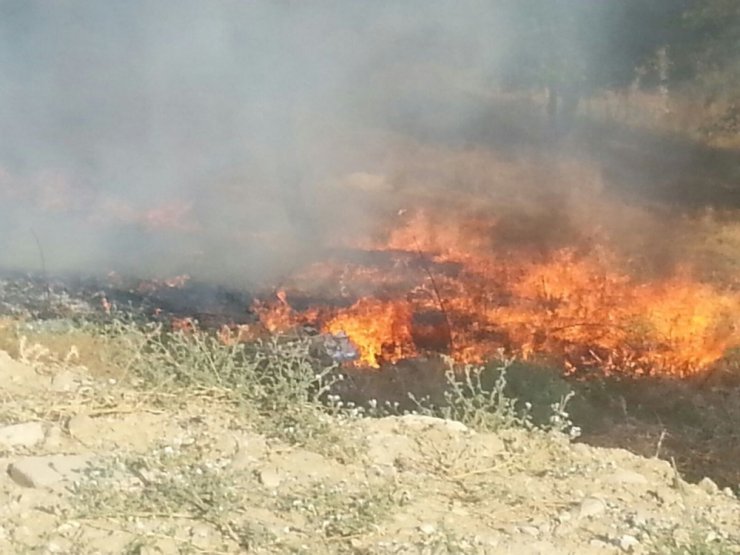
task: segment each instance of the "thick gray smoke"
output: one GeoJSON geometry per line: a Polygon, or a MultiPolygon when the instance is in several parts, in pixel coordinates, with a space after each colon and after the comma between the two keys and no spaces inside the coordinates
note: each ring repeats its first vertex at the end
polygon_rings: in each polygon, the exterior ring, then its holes
{"type": "Polygon", "coordinates": [[[39,270],[40,254],[33,234],[38,237],[50,271],[178,273],[249,280],[272,275],[295,261],[295,255],[313,252],[333,233],[342,233],[345,225],[361,226],[368,207],[350,194],[325,194],[327,183],[337,183],[345,175],[382,172],[387,159],[377,158],[379,138],[407,115],[424,118],[422,102],[441,99],[467,111],[461,99],[445,98],[456,86],[438,68],[462,66],[484,75],[496,61],[496,15],[489,1],[325,2],[230,0],[178,0],[109,2],[66,0],[1,0],[0,15],[0,266],[39,270]],[[408,94],[403,104],[396,95],[404,89],[408,94]]]}
{"type": "Polygon", "coordinates": [[[599,20],[570,21],[571,6],[593,6],[589,1],[531,3],[508,0],[302,1],[278,0],[133,0],[112,3],[92,0],[0,0],[0,269],[41,270],[43,257],[47,272],[118,273],[165,277],[183,273],[248,286],[256,281],[272,281],[342,237],[383,229],[381,216],[406,207],[403,192],[446,188],[448,197],[458,192],[499,192],[502,207],[559,179],[548,169],[525,175],[542,154],[531,105],[514,102],[498,108],[491,97],[505,98],[511,87],[535,92],[543,85],[567,93],[561,82],[532,84],[531,75],[577,75],[596,53],[571,47],[572,33],[540,32],[557,15],[559,28],[585,34],[580,41],[601,39],[599,20]],[[571,65],[549,67],[551,52],[571,65]]]}

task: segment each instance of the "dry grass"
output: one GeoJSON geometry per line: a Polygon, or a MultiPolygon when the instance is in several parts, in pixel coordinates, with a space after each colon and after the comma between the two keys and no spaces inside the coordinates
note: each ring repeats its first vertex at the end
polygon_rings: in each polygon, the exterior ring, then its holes
{"type": "Polygon", "coordinates": [[[125,347],[104,334],[100,333],[101,330],[91,325],[78,326],[65,321],[59,321],[56,327],[53,322],[25,322],[10,318],[1,318],[0,323],[0,349],[9,353],[11,357],[22,360],[27,354],[23,350],[33,350],[37,363],[51,365],[66,361],[88,368],[93,377],[120,379],[126,370],[112,360],[118,357],[116,350],[122,355],[125,351],[125,347]],[[37,344],[39,348],[33,349],[37,344]]]}
{"type": "Polygon", "coordinates": [[[262,501],[256,481],[251,481],[228,471],[226,461],[209,461],[204,456],[204,445],[193,444],[176,449],[165,446],[144,455],[131,455],[127,457],[114,457],[105,465],[89,469],[85,480],[79,482],[74,490],[74,518],[101,521],[126,521],[146,519],[200,521],[209,525],[222,536],[224,550],[232,542],[244,550],[254,546],[253,528],[243,509],[251,503],[262,501]],[[137,479],[131,483],[120,484],[121,475],[133,475],[137,479]]]}

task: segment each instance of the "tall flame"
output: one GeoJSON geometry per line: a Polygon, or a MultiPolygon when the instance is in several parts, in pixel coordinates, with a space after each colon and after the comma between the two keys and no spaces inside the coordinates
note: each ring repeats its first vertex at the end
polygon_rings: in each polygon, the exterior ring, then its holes
{"type": "Polygon", "coordinates": [[[603,246],[583,249],[561,248],[546,253],[504,248],[496,244],[496,221],[473,217],[465,224],[447,222],[420,211],[391,233],[387,241],[371,245],[373,252],[385,252],[396,261],[386,272],[356,264],[338,264],[337,296],[350,297],[354,286],[359,300],[347,308],[318,307],[299,313],[291,309],[283,292],[278,303],[263,305],[259,310],[264,324],[273,332],[309,320],[328,334],[346,333],[361,353],[358,363],[374,367],[418,354],[430,346],[444,350],[459,362],[481,362],[503,349],[525,359],[537,356],[555,357],[572,369],[596,366],[607,372],[625,371],[633,373],[686,375],[707,369],[730,348],[740,345],[740,294],[693,279],[688,269],[661,280],[641,281],[620,268],[618,257],[603,246]],[[433,321],[418,324],[419,314],[437,313],[433,321]],[[372,284],[382,297],[365,294],[372,284]]]}

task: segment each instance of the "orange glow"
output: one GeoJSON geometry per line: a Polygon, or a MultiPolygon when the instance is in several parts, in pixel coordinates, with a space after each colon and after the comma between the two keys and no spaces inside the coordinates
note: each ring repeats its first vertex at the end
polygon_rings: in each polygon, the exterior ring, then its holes
{"type": "Polygon", "coordinates": [[[347,309],[338,311],[336,315],[323,326],[326,331],[333,334],[344,332],[357,347],[360,354],[360,362],[375,367],[386,361],[392,362],[417,354],[411,336],[411,306],[404,301],[382,301],[364,297],[347,309]]]}
{"type": "Polygon", "coordinates": [[[186,274],[182,274],[171,278],[169,278],[163,281],[164,285],[171,288],[183,288],[190,279],[190,276],[186,274]]]}
{"type": "Polygon", "coordinates": [[[685,376],[706,370],[729,349],[740,345],[740,295],[694,279],[687,270],[661,280],[641,281],[627,272],[617,256],[604,247],[559,248],[544,252],[498,244],[497,222],[473,215],[463,224],[421,211],[408,215],[385,241],[362,245],[375,261],[385,254],[384,266],[323,262],[298,273],[291,282],[296,291],[305,291],[313,285],[337,298],[358,299],[349,308],[316,307],[298,313],[288,303],[292,291],[290,287],[278,294],[279,302],[255,305],[264,327],[274,333],[306,322],[327,333],[345,332],[361,354],[358,364],[376,367],[431,350],[448,354],[459,362],[482,362],[503,350],[524,359],[540,356],[558,360],[572,371],[596,367],[602,371],[685,376]]]}
{"type": "MultiPolygon", "coordinates": [[[[191,278],[188,274],[183,274],[162,280],[155,279],[142,281],[137,285],[137,291],[141,293],[149,293],[166,288],[183,288],[191,278]]],[[[109,278],[112,282],[115,277],[116,278],[115,274],[109,274],[109,278]]]]}
{"type": "Polygon", "coordinates": [[[194,319],[187,317],[182,318],[173,318],[171,321],[172,331],[179,332],[188,335],[192,334],[198,330],[198,326],[194,319]]]}
{"type": "Polygon", "coordinates": [[[256,301],[253,306],[253,310],[257,312],[260,322],[265,329],[272,333],[279,333],[304,324],[309,324],[317,320],[318,314],[318,309],[312,309],[300,313],[292,309],[288,303],[284,291],[278,291],[276,295],[279,302],[264,302],[256,301]]]}

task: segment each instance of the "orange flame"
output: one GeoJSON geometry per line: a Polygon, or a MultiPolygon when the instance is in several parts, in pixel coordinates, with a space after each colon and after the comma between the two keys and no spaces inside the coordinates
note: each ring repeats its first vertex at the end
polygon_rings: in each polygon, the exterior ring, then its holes
{"type": "Polygon", "coordinates": [[[344,332],[357,347],[360,354],[359,362],[375,367],[386,361],[395,361],[417,354],[411,336],[411,306],[404,301],[385,301],[369,298],[363,298],[349,308],[340,311],[322,327],[332,335],[344,332]]]}
{"type": "MultiPolygon", "coordinates": [[[[279,294],[280,303],[258,307],[264,326],[271,331],[279,331],[302,322],[311,322],[326,333],[345,332],[361,353],[359,363],[374,367],[418,354],[427,347],[420,344],[421,335],[460,362],[482,362],[502,349],[525,359],[537,356],[556,357],[571,369],[597,366],[607,372],[686,375],[706,370],[729,349],[740,345],[740,295],[694,279],[687,270],[667,279],[641,282],[622,270],[617,256],[601,246],[588,249],[561,248],[546,254],[519,249],[509,250],[497,246],[496,221],[472,217],[463,225],[419,212],[390,234],[388,241],[372,245],[374,251],[387,253],[395,261],[388,270],[347,264],[335,272],[337,297],[358,291],[359,300],[347,309],[317,308],[298,313],[289,306],[285,291],[279,294]],[[415,324],[415,315],[437,313],[432,323],[415,324]],[[382,298],[367,294],[371,285],[384,294],[382,298]],[[408,255],[402,261],[399,252],[408,255]]],[[[323,276],[330,276],[331,263],[319,265],[323,276]]]]}

